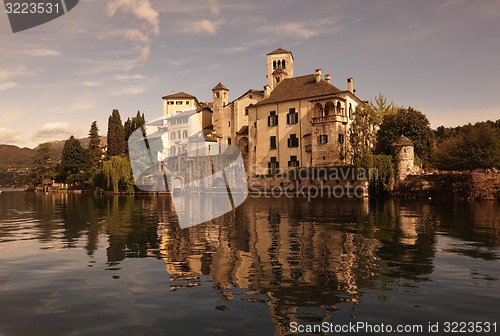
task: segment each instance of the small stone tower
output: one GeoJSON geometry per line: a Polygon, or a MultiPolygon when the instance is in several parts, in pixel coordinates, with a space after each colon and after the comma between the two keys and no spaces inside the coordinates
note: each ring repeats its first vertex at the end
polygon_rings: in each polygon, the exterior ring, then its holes
{"type": "Polygon", "coordinates": [[[293,78],[293,54],[290,52],[281,48],[279,48],[267,54],[267,81],[270,88],[273,90],[278,79],[280,81],[286,78],[293,78]],[[278,68],[282,68],[276,74],[275,73],[278,68]],[[279,77],[274,76],[278,73],[279,77]]]}
{"type": "Polygon", "coordinates": [[[414,146],[411,140],[402,134],[392,145],[395,149],[396,159],[396,174],[395,181],[399,182],[403,180],[410,174],[414,172],[414,146]]]}
{"type": "MultiPolygon", "coordinates": [[[[224,124],[227,118],[224,114],[224,108],[228,103],[228,95],[229,89],[219,82],[212,90],[213,94],[213,119],[212,121],[214,129],[215,135],[221,138],[226,134],[225,129],[227,125],[224,124]]],[[[225,141],[222,142],[225,143],[225,141]]]]}

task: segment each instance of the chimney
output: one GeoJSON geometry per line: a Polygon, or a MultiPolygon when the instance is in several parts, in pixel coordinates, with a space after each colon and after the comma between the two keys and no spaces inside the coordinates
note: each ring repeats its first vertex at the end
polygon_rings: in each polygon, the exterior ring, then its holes
{"type": "Polygon", "coordinates": [[[348,91],[353,94],[354,94],[354,91],[353,80],[352,78],[348,78],[347,80],[348,86],[348,91]]]}
{"type": "Polygon", "coordinates": [[[325,80],[329,85],[331,82],[331,76],[330,74],[326,74],[325,76],[325,80]]]}
{"type": "Polygon", "coordinates": [[[269,97],[269,96],[271,92],[271,87],[269,85],[265,85],[264,88],[264,96],[265,98],[269,97]]]}
{"type": "Polygon", "coordinates": [[[321,80],[322,74],[322,70],[320,69],[316,69],[315,72],[316,79],[316,83],[319,83],[321,80]]]}

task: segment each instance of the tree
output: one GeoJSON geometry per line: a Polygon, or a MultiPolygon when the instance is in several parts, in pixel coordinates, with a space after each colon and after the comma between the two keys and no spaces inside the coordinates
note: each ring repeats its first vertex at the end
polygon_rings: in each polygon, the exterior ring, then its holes
{"type": "Polygon", "coordinates": [[[354,119],[350,127],[349,132],[351,147],[351,152],[353,161],[356,166],[360,166],[364,156],[371,154],[376,137],[376,128],[378,125],[380,119],[376,110],[370,105],[357,106],[354,116],[354,119]]]}
{"type": "Polygon", "coordinates": [[[108,120],[108,130],[107,137],[108,145],[107,152],[109,156],[114,156],[121,155],[125,153],[125,146],[124,129],[118,109],[114,109],[111,115],[108,120]]]}
{"type": "Polygon", "coordinates": [[[32,172],[32,180],[35,185],[43,183],[43,178],[52,178],[54,174],[54,164],[52,160],[52,148],[50,143],[43,143],[45,144],[40,144],[36,150],[36,153],[33,161],[34,165],[32,172]]]}
{"type": "Polygon", "coordinates": [[[87,173],[88,175],[89,165],[89,161],[88,154],[83,148],[78,140],[71,136],[65,143],[63,150],[61,164],[61,176],[64,181],[73,182],[80,182],[84,180],[87,173]]]}
{"type": "Polygon", "coordinates": [[[143,132],[144,137],[145,136],[145,132],[144,128],[145,122],[144,114],[141,115],[139,110],[136,116],[132,118],[133,119],[128,118],[124,125],[124,129],[125,149],[125,154],[129,155],[128,154],[128,142],[129,138],[132,134],[134,132],[138,129],[141,128],[143,132]]]}
{"type": "Polygon", "coordinates": [[[433,145],[433,134],[427,117],[421,112],[415,109],[409,107],[407,108],[399,108],[396,113],[384,115],[380,128],[377,134],[376,152],[382,154],[391,155],[393,150],[392,143],[402,135],[406,136],[413,142],[416,156],[424,160],[429,158],[433,145]]]}
{"type": "Polygon", "coordinates": [[[470,170],[480,168],[487,168],[500,167],[500,148],[499,131],[494,128],[494,123],[481,123],[474,125],[468,125],[461,128],[462,130],[459,136],[452,137],[446,140],[438,147],[435,157],[435,163],[438,168],[449,170],[470,170]]]}
{"type": "Polygon", "coordinates": [[[394,114],[397,112],[398,108],[393,102],[388,103],[387,98],[380,93],[374,98],[374,101],[370,101],[369,106],[375,113],[375,115],[378,119],[376,121],[377,125],[381,123],[384,116],[394,114]]]}
{"type": "Polygon", "coordinates": [[[123,156],[112,156],[107,160],[103,162],[103,178],[105,183],[105,187],[109,190],[110,188],[113,192],[117,193],[121,191],[132,192],[134,183],[132,178],[132,174],[129,160],[126,156],[122,155],[123,156]]]}
{"type": "Polygon", "coordinates": [[[89,141],[88,152],[90,168],[91,171],[94,172],[98,170],[101,162],[102,157],[101,144],[100,146],[101,140],[99,134],[99,129],[95,120],[91,125],[89,132],[89,141]]]}

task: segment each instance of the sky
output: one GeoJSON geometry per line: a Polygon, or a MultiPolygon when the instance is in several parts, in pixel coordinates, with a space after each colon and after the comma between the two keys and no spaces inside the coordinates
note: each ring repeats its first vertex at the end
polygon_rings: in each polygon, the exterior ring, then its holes
{"type": "Polygon", "coordinates": [[[162,115],[162,96],[181,91],[194,95],[201,101],[211,100],[211,89],[220,81],[230,89],[230,99],[236,98],[251,88],[262,89],[266,82],[266,53],[281,47],[294,53],[294,76],[312,74],[317,67],[332,75],[332,84],[342,89],[347,89],[346,77],[353,77],[357,96],[364,100],[372,100],[380,93],[398,105],[414,107],[426,114],[433,128],[440,126],[453,126],[500,118],[500,37],[500,1],[496,0],[309,0],[242,1],[238,0],[80,0],[79,4],[68,13],[48,23],[22,32],[12,33],[6,13],[0,11],[0,143],[32,148],[45,141],[87,136],[91,123],[96,119],[102,135],[107,133],[107,120],[113,109],[119,109],[123,121],[141,111],[149,121],[162,115]]]}

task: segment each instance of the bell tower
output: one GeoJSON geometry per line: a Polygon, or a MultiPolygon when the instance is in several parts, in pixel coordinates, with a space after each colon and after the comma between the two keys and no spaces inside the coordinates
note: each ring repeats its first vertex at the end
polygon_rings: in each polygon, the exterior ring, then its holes
{"type": "Polygon", "coordinates": [[[281,48],[279,48],[267,54],[267,84],[270,86],[271,90],[282,80],[288,78],[293,78],[293,54],[289,51],[285,50],[281,48]]]}

